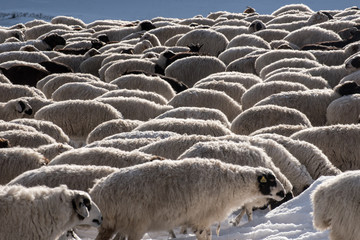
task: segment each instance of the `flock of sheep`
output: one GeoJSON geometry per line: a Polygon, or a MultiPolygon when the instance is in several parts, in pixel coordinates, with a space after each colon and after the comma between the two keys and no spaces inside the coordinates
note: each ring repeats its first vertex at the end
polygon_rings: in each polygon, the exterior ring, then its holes
{"type": "Polygon", "coordinates": [[[0,239],[80,239],[76,234],[76,226],[98,226],[97,240],[116,239],[140,240],[146,232],[167,230],[171,237],[176,237],[173,228],[181,227],[183,232],[192,231],[199,240],[211,240],[212,226],[221,222],[237,209],[242,209],[236,219],[228,219],[236,226],[245,214],[251,222],[253,210],[265,207],[271,209],[300,194],[322,175],[336,176],[317,187],[312,196],[314,211],[314,226],[320,230],[331,229],[329,238],[355,240],[360,236],[357,192],[360,187],[360,151],[356,147],[360,141],[360,27],[360,11],[357,7],[315,12],[302,3],[283,6],[269,15],[258,14],[251,6],[241,13],[221,11],[186,19],[158,17],[142,21],[99,20],[86,24],[80,19],[64,16],[54,17],[50,22],[35,20],[0,29],[0,201],[0,239]]]}

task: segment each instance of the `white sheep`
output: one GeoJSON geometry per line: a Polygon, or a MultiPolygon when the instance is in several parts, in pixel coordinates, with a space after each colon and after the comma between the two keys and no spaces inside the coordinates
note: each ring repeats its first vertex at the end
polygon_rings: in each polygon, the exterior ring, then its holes
{"type": "Polygon", "coordinates": [[[280,124],[305,125],[303,126],[312,127],[311,123],[305,114],[295,109],[287,107],[280,106],[268,104],[264,106],[254,106],[246,110],[241,113],[232,121],[230,129],[233,133],[238,134],[247,135],[255,131],[264,127],[274,126],[280,124]]]}
{"type": "Polygon", "coordinates": [[[223,92],[218,91],[210,89],[190,88],[178,94],[167,103],[175,108],[187,106],[190,107],[201,107],[212,108],[217,109],[223,112],[227,117],[229,121],[232,121],[236,116],[242,112],[241,105],[234,100],[223,92]]]}
{"type": "Polygon", "coordinates": [[[263,39],[269,43],[270,43],[274,40],[280,40],[282,39],[290,33],[289,31],[282,29],[263,29],[263,30],[255,32],[254,35],[261,37],[263,39]]]}
{"type": "Polygon", "coordinates": [[[338,33],[343,30],[349,28],[358,26],[356,25],[358,24],[354,21],[347,20],[343,19],[336,19],[336,18],[332,21],[328,21],[316,24],[313,26],[319,27],[325,29],[335,31],[333,32],[338,33]]]}
{"type": "Polygon", "coordinates": [[[34,118],[40,120],[46,120],[52,122],[63,129],[63,130],[75,144],[80,140],[80,143],[84,143],[88,134],[99,124],[109,120],[122,118],[122,114],[113,107],[111,105],[92,100],[85,101],[83,100],[70,100],[63,102],[57,102],[46,106],[42,108],[35,114],[34,118]]]}
{"type": "Polygon", "coordinates": [[[189,118],[207,120],[216,120],[221,122],[225,127],[230,128],[230,124],[228,119],[225,114],[221,111],[217,109],[212,108],[200,107],[177,107],[175,108],[167,111],[157,116],[156,119],[171,118],[182,118],[184,119],[189,118]]]}
{"type": "Polygon", "coordinates": [[[4,43],[8,38],[14,37],[20,40],[20,41],[24,41],[24,34],[21,30],[17,29],[0,29],[0,43],[4,43]]]}
{"type": "Polygon", "coordinates": [[[159,94],[151,91],[147,91],[136,89],[128,89],[124,88],[124,89],[113,90],[103,94],[98,97],[99,98],[118,97],[136,97],[145,99],[161,105],[166,105],[168,101],[166,98],[159,94]]]}
{"type": "Polygon", "coordinates": [[[4,185],[11,181],[14,178],[22,173],[32,169],[40,168],[48,163],[48,159],[47,159],[41,154],[34,150],[30,148],[18,147],[11,147],[9,148],[0,148],[0,166],[1,164],[0,172],[1,170],[0,179],[0,185],[4,185]]]}
{"type": "Polygon", "coordinates": [[[326,113],[327,125],[342,124],[355,124],[359,123],[360,107],[360,94],[351,94],[353,95],[349,95],[343,96],[333,101],[328,105],[326,113]]]}
{"type": "Polygon", "coordinates": [[[89,73],[97,77],[100,77],[99,72],[99,68],[100,70],[103,60],[107,57],[111,55],[109,54],[100,54],[93,56],[84,60],[80,65],[79,68],[81,73],[89,73]]]}
{"type": "Polygon", "coordinates": [[[149,33],[154,34],[159,40],[161,44],[163,44],[169,39],[174,36],[178,34],[184,34],[192,30],[193,30],[193,28],[189,26],[187,26],[176,24],[178,25],[165,26],[153,29],[149,31],[149,33]]]}
{"type": "Polygon", "coordinates": [[[60,143],[55,143],[51,144],[48,144],[39,146],[38,148],[34,148],[34,150],[41,154],[47,159],[50,161],[55,157],[60,154],[67,151],[74,149],[73,147],[68,144],[60,143]]]}
{"type": "Polygon", "coordinates": [[[24,33],[25,37],[25,39],[30,40],[39,38],[42,35],[48,33],[53,30],[58,31],[56,30],[65,31],[72,31],[72,29],[71,27],[64,24],[57,24],[45,23],[47,24],[43,24],[35,26],[34,26],[27,28],[26,29],[24,33]]]}
{"type": "Polygon", "coordinates": [[[25,125],[19,124],[13,122],[3,121],[5,120],[0,120],[0,131],[15,130],[20,130],[33,132],[37,132],[37,131],[34,127],[25,125]]]}
{"type": "Polygon", "coordinates": [[[271,76],[265,79],[264,78],[264,83],[268,82],[277,81],[284,81],[296,83],[300,83],[307,87],[309,89],[317,89],[315,88],[321,89],[326,88],[330,88],[330,86],[327,80],[320,76],[312,76],[303,72],[280,72],[282,73],[271,74],[271,76]]]}
{"type": "Polygon", "coordinates": [[[199,51],[199,53],[206,55],[213,56],[217,56],[226,49],[227,46],[229,42],[227,38],[222,33],[209,29],[196,29],[186,33],[177,41],[176,46],[187,46],[194,43],[202,45],[202,46],[199,51]]]}
{"type": "Polygon", "coordinates": [[[159,77],[155,76],[148,76],[144,74],[128,74],[117,78],[111,81],[110,83],[116,85],[120,89],[137,89],[149,92],[154,92],[161,95],[162,96],[168,100],[169,100],[175,96],[175,92],[172,88],[171,85],[159,77]]]}
{"type": "Polygon", "coordinates": [[[107,166],[117,168],[122,168],[153,161],[154,160],[160,160],[163,158],[158,156],[137,151],[133,151],[129,152],[110,147],[94,147],[92,148],[83,148],[71,150],[63,153],[55,157],[49,164],[50,166],[54,165],[73,164],[87,166],[85,165],[107,166]]]}
{"type": "Polygon", "coordinates": [[[282,6],[276,10],[272,12],[272,15],[277,16],[279,16],[287,12],[296,11],[299,13],[308,14],[312,14],[313,12],[310,7],[304,4],[288,4],[283,6],[282,6]]]}
{"type": "Polygon", "coordinates": [[[52,100],[57,101],[64,101],[68,100],[73,99],[87,100],[94,99],[108,92],[109,92],[109,90],[99,87],[94,86],[90,83],[82,82],[71,82],[63,84],[59,87],[52,93],[51,98],[52,100]]]}
{"type": "Polygon", "coordinates": [[[302,130],[297,132],[290,136],[292,139],[296,139],[306,141],[313,144],[319,148],[328,158],[333,165],[342,171],[359,169],[359,160],[358,162],[359,151],[355,148],[351,147],[354,145],[352,143],[358,142],[360,127],[356,124],[339,124],[335,125],[314,127],[302,130]]]}
{"type": "Polygon", "coordinates": [[[102,221],[102,216],[98,207],[91,199],[89,195],[85,191],[69,190],[66,186],[62,186],[55,188],[50,188],[43,186],[28,188],[19,186],[1,186],[0,189],[1,215],[2,220],[8,222],[0,227],[0,238],[5,239],[21,239],[26,238],[44,240],[56,240],[66,231],[78,225],[88,225],[98,227],[102,221]]]}
{"type": "Polygon", "coordinates": [[[284,136],[289,136],[301,130],[308,128],[307,126],[301,125],[294,125],[284,124],[280,124],[278,125],[267,127],[261,128],[251,133],[250,136],[254,136],[262,134],[271,133],[272,133],[284,136]]]}
{"type": "Polygon", "coordinates": [[[50,136],[44,133],[38,132],[32,132],[20,130],[6,130],[8,131],[4,131],[0,132],[0,137],[5,138],[11,141],[12,145],[17,146],[33,148],[39,147],[39,146],[47,144],[51,144],[56,142],[56,140],[50,136]]]}
{"type": "Polygon", "coordinates": [[[359,199],[357,194],[353,194],[359,191],[360,175],[359,170],[355,170],[346,172],[332,178],[327,179],[316,187],[311,196],[311,200],[313,207],[313,224],[316,229],[322,231],[328,229],[330,230],[329,237],[330,240],[339,240],[341,239],[356,240],[360,234],[359,229],[356,224],[358,219],[357,211],[359,199]],[[332,207],[332,211],[328,210],[332,207]]]}
{"type": "Polygon", "coordinates": [[[224,26],[219,26],[213,27],[214,30],[218,32],[223,34],[228,40],[229,41],[230,41],[235,37],[238,35],[243,34],[247,34],[248,32],[248,27],[244,26],[232,26],[222,25],[224,26]]]}
{"type": "Polygon", "coordinates": [[[215,57],[209,56],[192,56],[184,58],[178,60],[169,65],[165,70],[165,76],[173,77],[178,80],[183,82],[190,87],[194,85],[197,81],[213,73],[225,71],[226,67],[224,63],[215,57]]]}
{"type": "Polygon", "coordinates": [[[244,46],[250,46],[267,49],[271,49],[269,43],[262,38],[256,35],[252,34],[242,34],[233,38],[228,44],[226,48],[228,49],[233,47],[244,46]]]}
{"type": "Polygon", "coordinates": [[[306,86],[300,83],[294,82],[286,82],[279,79],[279,81],[272,81],[260,83],[254,85],[245,91],[242,96],[240,101],[242,106],[243,111],[247,109],[248,109],[261,100],[273,94],[279,93],[281,92],[296,91],[300,91],[309,90],[306,86]]]}
{"type": "Polygon", "coordinates": [[[227,65],[226,71],[231,72],[250,73],[255,75],[256,73],[257,75],[255,68],[255,63],[256,59],[261,55],[259,54],[257,55],[247,55],[238,59],[234,60],[227,65]]]}
{"type": "Polygon", "coordinates": [[[4,83],[0,83],[0,102],[6,102],[13,99],[25,97],[38,97],[45,98],[45,96],[42,92],[37,89],[33,87],[25,86],[21,85],[4,83]]]}
{"type": "Polygon", "coordinates": [[[53,24],[63,24],[71,26],[80,26],[82,28],[86,28],[86,24],[80,19],[69,16],[55,16],[57,17],[53,17],[50,22],[53,24]]]}
{"type": "Polygon", "coordinates": [[[32,119],[27,118],[25,119],[15,119],[11,121],[11,123],[15,123],[21,125],[30,126],[37,130],[38,131],[46,134],[50,136],[60,143],[69,143],[70,139],[69,138],[60,127],[49,121],[47,121],[32,119]]]}
{"type": "Polygon", "coordinates": [[[260,167],[256,168],[232,165],[215,160],[188,159],[180,161],[155,161],[123,169],[98,181],[90,191],[93,200],[97,202],[104,217],[103,223],[99,229],[98,239],[110,239],[114,233],[132,239],[141,239],[146,232],[156,230],[168,230],[178,226],[184,226],[191,227],[196,233],[197,239],[211,239],[210,225],[223,220],[233,211],[249,201],[266,198],[280,200],[285,196],[282,184],[277,180],[272,171],[260,167]],[[155,185],[158,191],[151,191],[155,185]],[[117,201],[108,201],[115,197],[117,201]],[[160,176],[171,176],[172,179],[160,176]],[[160,210],[159,205],[166,207],[160,210]],[[162,203],[153,205],[154,202],[162,203]],[[168,193],[169,188],[172,194],[168,193]],[[123,197],[118,198],[119,194],[123,197]]]}
{"type": "Polygon", "coordinates": [[[218,58],[222,61],[228,66],[231,62],[237,59],[241,58],[250,53],[254,51],[259,50],[259,48],[251,46],[241,46],[237,47],[233,47],[225,50],[221,53],[219,54],[218,58]]]}
{"type": "Polygon", "coordinates": [[[171,118],[165,118],[161,119],[154,119],[150,121],[145,122],[134,129],[134,131],[169,131],[181,134],[193,134],[204,135],[219,136],[230,135],[231,131],[220,122],[215,120],[209,120],[193,119],[187,118],[189,119],[171,118]]]}
{"type": "Polygon", "coordinates": [[[30,117],[33,113],[32,107],[30,105],[26,100],[22,99],[12,99],[14,100],[10,100],[7,102],[0,102],[0,119],[3,120],[8,121],[19,118],[30,117]]]}
{"type": "Polygon", "coordinates": [[[142,123],[143,122],[138,120],[120,119],[114,119],[102,123],[97,126],[89,133],[87,138],[86,141],[87,144],[92,143],[92,142],[101,140],[104,138],[118,133],[127,132],[131,131],[142,123]]]}
{"type": "Polygon", "coordinates": [[[330,41],[337,41],[342,40],[340,36],[336,33],[333,31],[314,26],[309,26],[311,27],[304,27],[297,30],[293,31],[287,35],[284,39],[296,45],[300,48],[308,44],[314,44],[319,42],[330,41]]]}
{"type": "Polygon", "coordinates": [[[315,180],[322,176],[338,175],[342,172],[331,163],[324,153],[320,149],[314,145],[305,141],[297,140],[292,139],[292,138],[279,135],[275,134],[259,134],[255,136],[260,138],[270,139],[274,140],[284,146],[292,155],[298,159],[300,163],[304,165],[311,176],[315,180]]]}
{"type": "Polygon", "coordinates": [[[81,72],[80,67],[81,64],[86,60],[91,57],[96,55],[100,53],[99,51],[94,48],[92,48],[85,53],[86,54],[80,55],[76,55],[70,54],[62,55],[52,58],[53,61],[64,64],[70,67],[73,71],[74,72],[81,72]]]}
{"type": "Polygon", "coordinates": [[[32,110],[31,109],[31,113],[29,112],[26,116],[25,114],[25,118],[34,118],[35,113],[44,106],[52,104],[53,102],[55,102],[50,99],[43,98],[37,97],[20,97],[22,98],[17,98],[13,100],[16,101],[26,101],[29,105],[32,110]]]}

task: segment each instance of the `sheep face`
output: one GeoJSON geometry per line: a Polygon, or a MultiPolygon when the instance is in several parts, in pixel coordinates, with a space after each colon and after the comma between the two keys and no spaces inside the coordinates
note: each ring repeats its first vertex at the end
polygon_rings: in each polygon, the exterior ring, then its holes
{"type": "Polygon", "coordinates": [[[285,196],[283,185],[277,180],[273,174],[269,173],[267,174],[263,174],[259,176],[258,175],[258,179],[259,189],[262,194],[277,201],[281,201],[285,196]]]}
{"type": "Polygon", "coordinates": [[[88,195],[80,194],[76,194],[73,199],[72,202],[73,208],[76,213],[79,220],[79,225],[88,225],[96,227],[99,227],[101,224],[103,219],[100,211],[98,207],[95,203],[91,201],[90,197],[88,195]]]}
{"type": "Polygon", "coordinates": [[[358,70],[360,67],[360,56],[353,56],[355,57],[351,57],[344,62],[345,66],[346,69],[353,70],[358,70]]]}
{"type": "Polygon", "coordinates": [[[15,108],[18,113],[25,115],[31,115],[32,113],[32,109],[30,105],[29,105],[25,102],[20,100],[20,101],[15,102],[14,105],[15,103],[15,108]]]}

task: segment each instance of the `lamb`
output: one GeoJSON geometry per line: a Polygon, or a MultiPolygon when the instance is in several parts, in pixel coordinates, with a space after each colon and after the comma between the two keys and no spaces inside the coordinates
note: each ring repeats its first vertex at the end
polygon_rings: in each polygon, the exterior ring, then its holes
{"type": "Polygon", "coordinates": [[[3,120],[8,121],[19,118],[28,117],[33,113],[32,109],[28,102],[26,100],[18,99],[14,99],[4,103],[0,102],[0,119],[3,120]]]}
{"type": "Polygon", "coordinates": [[[89,100],[94,99],[110,91],[107,91],[109,90],[103,88],[94,86],[89,83],[83,82],[69,82],[71,83],[66,83],[61,86],[54,91],[51,96],[51,98],[55,101],[64,101],[72,99],[89,100]]]}
{"type": "Polygon", "coordinates": [[[187,119],[171,118],[165,118],[161,119],[154,119],[150,121],[144,123],[135,128],[134,131],[150,131],[148,130],[157,131],[169,131],[181,134],[193,134],[204,135],[219,136],[230,135],[231,131],[218,121],[214,120],[187,119]]]}
{"type": "Polygon", "coordinates": [[[201,54],[212,56],[217,56],[226,49],[227,46],[229,42],[227,38],[222,33],[209,29],[196,29],[186,33],[177,41],[176,46],[186,46],[195,43],[202,45],[202,46],[199,52],[201,54]]]}
{"type": "Polygon", "coordinates": [[[213,73],[221,72],[225,71],[226,67],[224,63],[215,57],[209,56],[190,56],[192,57],[183,58],[176,61],[169,65],[165,70],[165,76],[173,77],[180,81],[185,83],[187,86],[191,87],[199,80],[208,76],[213,73]]]}
{"type": "Polygon", "coordinates": [[[175,96],[175,92],[172,88],[171,85],[159,77],[151,76],[147,76],[144,74],[129,74],[122,76],[113,80],[109,83],[114,84],[120,89],[137,89],[150,92],[154,92],[161,95],[162,96],[168,100],[169,100],[175,96]]]}
{"type": "Polygon", "coordinates": [[[302,130],[297,132],[290,136],[293,139],[306,141],[313,144],[319,148],[328,158],[333,165],[342,171],[359,169],[358,152],[356,149],[352,148],[352,142],[357,142],[359,137],[358,133],[360,129],[357,124],[336,124],[338,125],[322,126],[314,127],[302,130]]]}
{"type": "Polygon", "coordinates": [[[85,142],[87,136],[95,127],[101,123],[109,120],[122,118],[122,114],[110,105],[93,100],[83,101],[85,100],[70,100],[63,102],[57,102],[46,106],[42,108],[35,114],[34,118],[40,120],[46,120],[52,122],[61,128],[74,144],[80,144],[85,142]]]}
{"type": "Polygon", "coordinates": [[[12,147],[8,148],[0,148],[0,166],[1,164],[0,172],[1,170],[0,179],[0,185],[4,185],[11,181],[14,178],[22,173],[32,169],[40,168],[40,167],[45,165],[49,162],[43,155],[30,148],[16,147],[12,147]]]}
{"type": "Polygon", "coordinates": [[[102,123],[95,127],[88,135],[86,141],[87,144],[92,143],[92,142],[102,140],[102,139],[111,135],[124,132],[128,132],[132,130],[141,124],[142,122],[138,120],[120,119],[114,119],[102,123]]]}
{"type": "Polygon", "coordinates": [[[178,107],[173,109],[172,109],[165,112],[156,117],[156,119],[171,118],[182,118],[184,119],[189,118],[207,120],[216,120],[221,122],[225,127],[230,128],[230,124],[225,114],[219,110],[217,109],[202,107],[178,107]]]}
{"type": "Polygon", "coordinates": [[[162,160],[163,158],[152,154],[148,154],[141,152],[137,151],[133,151],[129,152],[120,150],[115,148],[107,147],[96,147],[92,148],[83,148],[71,150],[61,154],[54,158],[49,164],[51,166],[55,165],[72,164],[80,165],[87,166],[85,165],[107,166],[115,168],[122,168],[153,161],[156,160],[162,160]]]}
{"type": "Polygon", "coordinates": [[[260,72],[264,67],[269,65],[272,63],[285,58],[302,58],[316,61],[316,57],[312,54],[308,52],[301,51],[287,50],[272,50],[268,52],[259,56],[255,62],[255,68],[257,73],[260,74],[260,72]]]}
{"type": "Polygon", "coordinates": [[[312,44],[320,42],[329,41],[336,41],[341,40],[341,37],[336,33],[330,30],[323,29],[319,27],[313,26],[309,26],[311,27],[304,27],[300,29],[293,31],[284,38],[284,40],[286,40],[296,45],[300,48],[308,44],[312,44]]]}
{"type": "Polygon", "coordinates": [[[33,128],[38,131],[46,134],[50,136],[60,143],[69,143],[70,139],[69,138],[60,127],[49,121],[45,121],[32,119],[27,118],[25,119],[16,119],[9,122],[11,123],[15,123],[21,125],[34,127],[33,128]]]}
{"type": "Polygon", "coordinates": [[[25,187],[45,186],[53,188],[57,187],[61,185],[66,185],[68,189],[76,190],[80,190],[86,192],[94,185],[95,180],[100,178],[105,177],[119,170],[118,168],[106,166],[98,166],[92,165],[82,166],[74,164],[60,164],[58,165],[53,165],[45,166],[35,169],[27,171],[19,175],[7,184],[8,186],[15,185],[21,185],[25,187]]]}
{"type": "Polygon", "coordinates": [[[289,137],[291,135],[301,130],[308,128],[307,126],[301,125],[294,125],[284,124],[280,124],[278,125],[267,127],[261,128],[251,133],[250,136],[254,136],[262,134],[271,133],[289,137]]]}
{"type": "Polygon", "coordinates": [[[328,106],[326,112],[327,125],[344,124],[355,124],[359,123],[360,107],[359,109],[360,94],[352,94],[354,95],[349,95],[343,96],[331,102],[328,106]]]}
{"type": "Polygon", "coordinates": [[[271,74],[271,76],[265,79],[264,78],[264,82],[279,81],[285,81],[289,82],[300,83],[307,87],[309,89],[317,89],[315,88],[321,89],[326,88],[330,88],[330,86],[328,82],[323,77],[319,76],[312,76],[303,72],[280,72],[282,73],[271,74]]]}
{"type": "Polygon", "coordinates": [[[175,108],[178,107],[190,106],[195,107],[204,107],[217,109],[223,112],[227,117],[229,121],[232,121],[236,116],[242,112],[241,105],[234,100],[223,92],[218,91],[209,89],[201,89],[193,88],[184,91],[178,94],[167,103],[175,108]]]}
{"type": "Polygon", "coordinates": [[[241,35],[234,37],[228,44],[226,48],[228,49],[233,47],[244,46],[251,46],[266,49],[271,49],[269,43],[262,38],[256,35],[252,34],[241,34],[241,35]]]}
{"type": "Polygon", "coordinates": [[[326,176],[337,175],[341,173],[339,169],[333,165],[322,151],[314,145],[305,141],[297,140],[292,139],[292,138],[279,135],[275,134],[258,134],[257,137],[274,140],[284,146],[292,155],[298,159],[300,163],[304,165],[313,179],[315,180],[322,176],[326,176]]]}
{"type": "Polygon", "coordinates": [[[261,128],[265,127],[274,126],[280,124],[305,125],[303,126],[311,127],[312,125],[306,115],[298,110],[291,108],[268,104],[264,106],[254,106],[246,110],[241,113],[232,121],[230,130],[234,133],[237,134],[247,135],[261,128]]]}
{"type": "Polygon", "coordinates": [[[244,110],[248,109],[261,100],[273,94],[279,93],[282,92],[297,91],[301,91],[310,90],[306,86],[300,83],[294,82],[288,82],[282,81],[282,79],[278,80],[280,81],[270,81],[256,84],[251,87],[245,91],[242,96],[240,101],[242,106],[243,111],[244,110]]]}
{"type": "Polygon", "coordinates": [[[189,159],[180,161],[155,161],[123,169],[98,181],[90,191],[90,195],[98,204],[104,216],[104,220],[96,239],[110,239],[114,233],[132,239],[140,239],[147,231],[172,229],[177,226],[188,226],[195,230],[197,239],[211,239],[210,225],[215,222],[223,220],[232,211],[250,201],[265,198],[272,198],[279,201],[285,196],[282,184],[277,180],[272,171],[260,167],[256,168],[232,165],[215,160],[189,159]],[[155,200],[161,202],[172,203],[163,211],[159,211],[158,204],[154,205],[155,200]],[[172,194],[163,193],[159,199],[160,192],[166,189],[173,189],[172,194]],[[170,178],[159,178],[160,174],[165,176],[171,174],[173,182],[166,181],[170,178]],[[122,198],[112,201],[110,205],[108,200],[120,194],[122,198]],[[160,190],[155,193],[149,189],[155,186],[160,190]],[[184,207],[175,207],[179,204],[188,206],[186,212],[184,207]],[[138,203],[144,203],[145,208],[139,208],[138,203]],[[202,186],[200,191],[195,186],[202,186]],[[221,195],[218,190],[221,184],[221,195]],[[230,180],[227,176],[235,176],[230,180]],[[181,180],[181,184],[173,184],[181,180]],[[199,184],[189,184],[194,181],[199,184]],[[124,224],[124,220],[131,225],[124,224]],[[141,190],[137,187],[142,184],[141,190]],[[147,220],[142,222],[145,216],[147,220]],[[185,175],[187,180],[183,181],[185,175]],[[136,192],[135,196],[132,191],[136,192]]]}
{"type": "Polygon", "coordinates": [[[173,109],[173,107],[168,105],[160,105],[148,100],[136,97],[122,97],[118,97],[100,98],[95,99],[95,101],[111,105],[116,109],[122,114],[123,118],[128,119],[135,120],[146,121],[159,115],[169,110],[173,109]],[[135,112],[134,109],[138,109],[135,112]]]}
{"type": "Polygon", "coordinates": [[[43,186],[28,188],[21,186],[1,186],[1,204],[2,220],[8,223],[0,227],[0,237],[4,239],[21,239],[26,238],[44,240],[55,240],[66,231],[78,225],[88,225],[98,227],[102,221],[102,217],[99,209],[87,193],[83,191],[69,190],[66,186],[62,186],[55,188],[50,188],[43,186]],[[18,210],[22,216],[19,218],[18,210]]]}
{"type": "Polygon", "coordinates": [[[195,144],[199,142],[203,142],[216,140],[216,138],[212,136],[200,135],[192,134],[190,135],[173,136],[165,139],[159,140],[144,146],[137,149],[139,152],[143,152],[149,154],[157,155],[163,157],[167,159],[176,159],[184,152],[195,144]]]}
{"type": "MultiPolygon", "coordinates": [[[[247,143],[237,143],[225,141],[212,141],[208,142],[201,142],[197,143],[184,152],[178,159],[197,158],[213,158],[221,160],[223,162],[244,166],[259,167],[264,167],[272,170],[277,178],[283,185],[285,190],[285,194],[288,194],[292,196],[292,185],[289,181],[274,164],[264,151],[260,148],[252,146],[247,143]]],[[[243,215],[247,213],[249,221],[251,221],[253,208],[266,206],[268,203],[268,199],[264,199],[245,203],[242,213],[241,213],[236,217],[234,225],[238,225],[243,215]]]]}
{"type": "Polygon", "coordinates": [[[161,105],[166,105],[168,101],[166,98],[159,94],[154,92],[146,91],[135,89],[128,89],[124,89],[112,90],[101,95],[97,98],[119,97],[117,96],[124,97],[136,97],[145,99],[161,105]]]}
{"type": "Polygon", "coordinates": [[[311,195],[311,201],[314,209],[313,216],[313,224],[316,229],[322,231],[330,228],[329,240],[335,240],[346,239],[353,240],[357,239],[360,233],[358,228],[353,224],[357,222],[358,214],[357,216],[358,202],[358,195],[353,193],[358,191],[359,181],[359,170],[354,170],[343,173],[335,177],[327,179],[315,188],[311,195]],[[333,212],[328,210],[333,206],[336,206],[333,212]]]}

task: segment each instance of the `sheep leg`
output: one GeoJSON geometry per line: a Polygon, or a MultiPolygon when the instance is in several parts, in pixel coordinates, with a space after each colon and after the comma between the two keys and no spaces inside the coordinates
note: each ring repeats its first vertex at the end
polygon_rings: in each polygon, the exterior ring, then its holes
{"type": "Polygon", "coordinates": [[[176,238],[176,236],[173,230],[169,230],[169,234],[171,238],[176,238]]]}
{"type": "Polygon", "coordinates": [[[245,214],[246,210],[245,211],[245,207],[243,207],[241,212],[236,216],[234,220],[233,220],[230,222],[234,225],[232,226],[237,226],[240,222],[242,218],[245,214]]]}
{"type": "Polygon", "coordinates": [[[212,233],[210,228],[205,228],[205,230],[195,230],[194,233],[196,234],[197,240],[211,240],[212,238],[212,233]]]}
{"type": "Polygon", "coordinates": [[[126,236],[124,236],[119,233],[117,233],[115,237],[114,236],[113,240],[126,240],[126,236]]]}
{"type": "Polygon", "coordinates": [[[95,240],[107,240],[111,239],[111,238],[113,235],[115,231],[116,230],[112,229],[100,227],[99,230],[99,232],[95,240]]]}
{"type": "Polygon", "coordinates": [[[248,219],[249,222],[253,220],[253,211],[251,207],[251,209],[247,208],[245,208],[246,210],[246,212],[248,219]]]}

